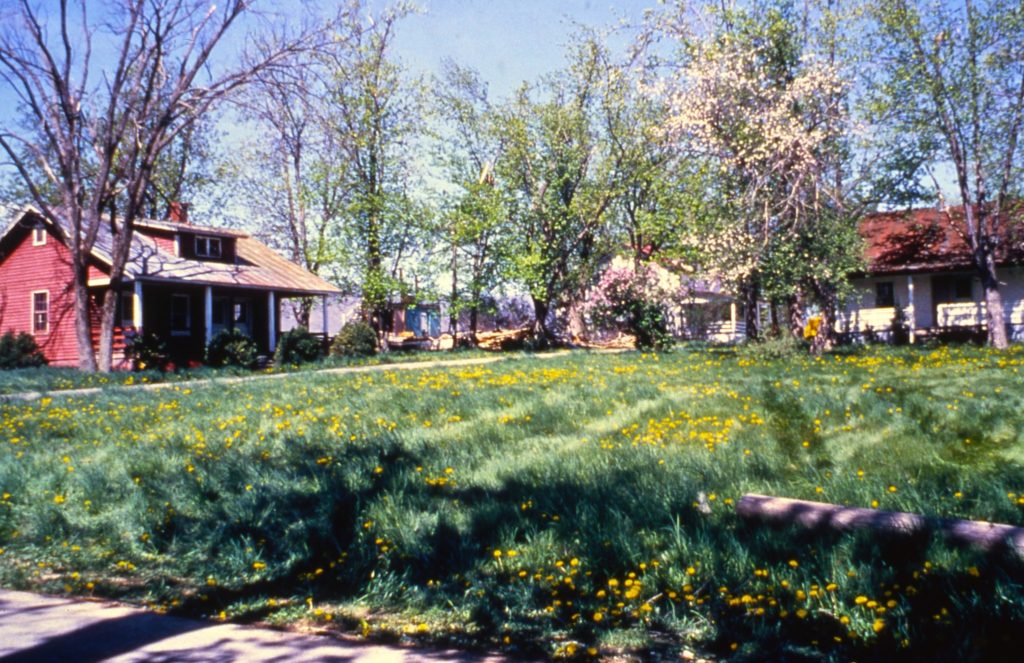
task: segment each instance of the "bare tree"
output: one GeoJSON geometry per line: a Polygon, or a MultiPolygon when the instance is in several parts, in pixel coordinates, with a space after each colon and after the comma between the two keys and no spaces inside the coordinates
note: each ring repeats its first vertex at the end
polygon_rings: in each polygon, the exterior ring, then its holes
{"type": "Polygon", "coordinates": [[[304,30],[255,59],[243,58],[233,67],[217,67],[211,57],[217,47],[246,14],[255,19],[250,0],[227,0],[218,6],[199,0],[122,0],[97,19],[86,11],[97,6],[84,0],[62,0],[51,14],[25,0],[20,0],[4,12],[0,44],[0,81],[18,98],[21,121],[0,125],[0,145],[13,163],[42,214],[61,229],[72,262],[75,324],[80,369],[111,369],[115,307],[132,241],[134,222],[146,212],[147,193],[158,160],[166,148],[218,102],[263,71],[282,66],[311,44],[313,32],[304,30]],[[88,262],[102,229],[111,235],[110,282],[102,303],[98,364],[89,324],[88,262]],[[102,45],[103,56],[93,50],[94,43],[102,45]]]}
{"type": "MultiPolygon", "coordinates": [[[[267,70],[256,77],[239,99],[239,107],[252,121],[254,135],[247,148],[235,154],[231,165],[236,174],[241,202],[250,209],[258,225],[257,232],[265,242],[281,251],[312,273],[321,275],[335,267],[339,256],[339,225],[344,221],[351,189],[347,160],[333,122],[330,94],[335,50],[346,50],[348,44],[336,42],[310,56],[303,67],[267,70]]],[[[308,327],[312,299],[302,297],[293,306],[297,321],[308,327]]],[[[358,11],[358,5],[349,5],[344,11],[358,11]]]]}

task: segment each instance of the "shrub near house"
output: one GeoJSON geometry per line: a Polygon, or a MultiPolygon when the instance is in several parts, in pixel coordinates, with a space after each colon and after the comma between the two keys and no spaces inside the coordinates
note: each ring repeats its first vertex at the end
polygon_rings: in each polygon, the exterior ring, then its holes
{"type": "Polygon", "coordinates": [[[652,268],[647,265],[625,267],[613,265],[604,271],[585,304],[585,308],[591,318],[599,327],[615,329],[633,335],[636,339],[637,347],[662,349],[671,345],[673,340],[668,328],[667,312],[668,306],[668,295],[660,284],[652,268]]]}
{"type": "Polygon", "coordinates": [[[280,339],[274,357],[275,364],[279,366],[287,364],[299,364],[314,361],[320,357],[322,352],[322,344],[319,338],[315,337],[304,327],[298,327],[284,333],[280,339]]]}
{"type": "Polygon", "coordinates": [[[9,331],[0,336],[0,369],[11,369],[35,367],[46,365],[46,358],[39,349],[33,336],[25,332],[17,333],[9,331]]]}
{"type": "Polygon", "coordinates": [[[335,338],[331,347],[331,355],[349,357],[370,356],[376,353],[377,347],[377,337],[375,332],[369,324],[359,321],[347,323],[335,338]]]}

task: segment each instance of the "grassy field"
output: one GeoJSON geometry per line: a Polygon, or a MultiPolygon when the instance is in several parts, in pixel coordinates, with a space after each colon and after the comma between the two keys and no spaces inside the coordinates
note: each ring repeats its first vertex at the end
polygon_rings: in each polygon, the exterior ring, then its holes
{"type": "Polygon", "coordinates": [[[342,367],[391,364],[456,358],[460,359],[495,355],[484,351],[461,349],[455,352],[394,351],[367,357],[326,357],[318,361],[297,365],[273,366],[265,369],[251,370],[240,367],[224,367],[220,368],[202,367],[165,372],[156,370],[149,370],[133,372],[119,371],[108,373],[86,373],[74,368],[45,366],[37,368],[14,370],[0,370],[0,396],[30,392],[45,392],[95,388],[108,389],[150,383],[185,382],[195,380],[266,374],[290,373],[342,367]]]}
{"type": "Polygon", "coordinates": [[[1024,633],[1024,570],[1016,558],[951,548],[938,540],[905,541],[758,528],[739,521],[732,508],[741,494],[753,492],[1024,525],[1024,348],[1006,352],[961,348],[890,350],[768,360],[730,350],[681,350],[668,354],[575,355],[547,360],[524,358],[487,366],[335,376],[306,373],[266,383],[51,399],[0,406],[0,582],[5,586],[140,600],[160,609],[232,620],[295,623],[353,631],[370,638],[398,638],[556,657],[677,656],[682,648],[729,660],[867,660],[906,656],[962,660],[990,658],[1024,633]]]}

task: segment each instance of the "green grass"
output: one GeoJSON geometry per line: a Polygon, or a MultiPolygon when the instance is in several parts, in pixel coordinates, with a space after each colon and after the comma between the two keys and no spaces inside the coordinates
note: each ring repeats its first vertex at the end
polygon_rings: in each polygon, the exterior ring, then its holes
{"type": "Polygon", "coordinates": [[[95,388],[106,389],[148,383],[179,382],[222,377],[312,371],[328,368],[375,365],[451,359],[460,359],[494,355],[483,351],[461,349],[454,352],[398,351],[382,353],[369,357],[328,357],[319,361],[296,365],[277,366],[255,371],[237,367],[212,368],[203,367],[165,372],[150,370],[134,372],[120,371],[108,373],[86,373],[74,368],[48,367],[0,370],[0,396],[30,392],[48,392],[95,388]]]}
{"type": "Polygon", "coordinates": [[[8,586],[135,599],[162,609],[241,621],[304,622],[380,638],[400,638],[550,656],[634,655],[676,657],[682,648],[732,660],[795,659],[992,658],[1024,632],[1024,569],[1014,556],[951,548],[935,538],[909,541],[756,527],[738,520],[732,506],[747,491],[1024,525],[1024,348],[1001,352],[966,348],[871,350],[814,358],[761,359],[729,349],[531,359],[482,366],[340,375],[305,373],[273,382],[106,394],[0,406],[0,582],[8,586]]]}

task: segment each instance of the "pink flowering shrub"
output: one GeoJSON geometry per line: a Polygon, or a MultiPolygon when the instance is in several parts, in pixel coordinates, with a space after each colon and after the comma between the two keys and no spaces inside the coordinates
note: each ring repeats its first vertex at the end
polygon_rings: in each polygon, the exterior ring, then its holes
{"type": "Polygon", "coordinates": [[[654,270],[645,264],[636,269],[629,267],[610,267],[603,272],[599,281],[591,290],[585,304],[585,311],[593,323],[602,328],[610,328],[629,333],[635,336],[638,348],[664,348],[671,345],[672,338],[668,330],[667,295],[660,286],[654,270]]]}

